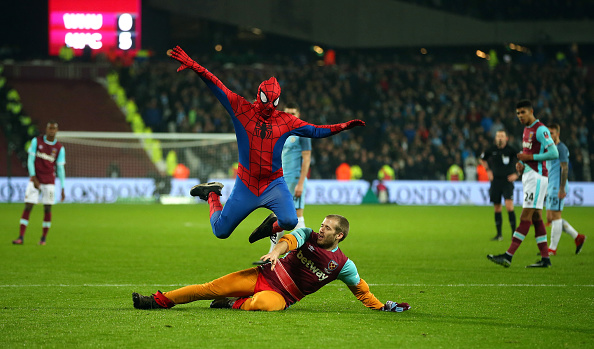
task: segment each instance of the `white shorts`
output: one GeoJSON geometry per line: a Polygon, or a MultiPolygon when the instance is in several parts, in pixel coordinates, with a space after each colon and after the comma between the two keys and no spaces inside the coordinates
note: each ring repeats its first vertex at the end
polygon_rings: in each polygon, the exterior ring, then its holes
{"type": "Polygon", "coordinates": [[[55,184],[40,184],[40,188],[36,189],[32,181],[29,181],[26,189],[25,196],[25,203],[35,204],[39,203],[39,198],[40,192],[42,197],[40,202],[45,205],[53,205],[55,202],[55,184]]]}
{"type": "Polygon", "coordinates": [[[534,171],[530,171],[523,174],[522,180],[524,196],[523,204],[523,208],[533,208],[542,210],[545,199],[547,193],[548,181],[548,177],[543,176],[538,173],[534,171]]]}

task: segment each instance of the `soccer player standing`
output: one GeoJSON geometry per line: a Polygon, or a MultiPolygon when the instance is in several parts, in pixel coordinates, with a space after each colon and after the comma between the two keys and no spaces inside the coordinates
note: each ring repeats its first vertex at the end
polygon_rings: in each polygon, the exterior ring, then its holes
{"type": "MultiPolygon", "coordinates": [[[[290,191],[293,195],[293,200],[296,211],[298,222],[294,229],[305,227],[303,212],[305,204],[305,193],[307,185],[307,176],[311,162],[311,149],[312,147],[310,138],[293,135],[287,138],[283,147],[282,154],[282,166],[285,180],[290,191]]],[[[283,112],[289,113],[300,119],[300,112],[296,103],[288,103],[283,112]]],[[[269,254],[285,232],[281,231],[276,233],[276,235],[271,237],[271,245],[269,250],[269,254]]],[[[257,261],[253,263],[257,265],[264,263],[261,261],[257,261]]]]}
{"type": "Polygon", "coordinates": [[[490,197],[490,201],[494,204],[495,218],[495,223],[497,231],[496,236],[491,240],[502,241],[502,211],[501,198],[504,198],[512,233],[516,230],[516,219],[513,201],[514,181],[519,177],[516,170],[516,158],[517,150],[508,144],[508,136],[505,130],[501,130],[496,133],[495,140],[495,144],[481,154],[481,161],[486,170],[491,183],[489,191],[490,197]]]}
{"type": "Polygon", "coordinates": [[[566,220],[562,219],[562,213],[564,206],[564,199],[566,196],[568,180],[568,172],[569,152],[565,144],[560,141],[560,125],[556,124],[549,125],[550,134],[557,147],[559,154],[559,159],[547,160],[547,168],[549,171],[549,179],[547,193],[547,201],[546,205],[547,211],[547,221],[551,223],[551,239],[549,247],[549,255],[556,255],[558,244],[563,231],[569,234],[574,239],[576,246],[576,254],[579,254],[583,246],[586,237],[582,234],[579,234],[566,220]]]}
{"type": "Polygon", "coordinates": [[[541,260],[526,267],[549,267],[551,264],[548,253],[546,228],[542,220],[542,211],[548,183],[546,160],[558,159],[559,154],[546,126],[535,118],[532,103],[528,100],[523,100],[516,104],[516,111],[518,119],[525,127],[523,135],[523,152],[516,154],[519,161],[516,166],[519,173],[523,173],[522,181],[524,198],[522,211],[519,225],[513,235],[511,245],[505,253],[498,255],[487,255],[487,258],[497,264],[507,267],[511,266],[512,257],[526,236],[532,223],[534,223],[536,242],[541,254],[541,260]]]}
{"type": "Polygon", "coordinates": [[[333,125],[316,125],[310,124],[290,114],[276,110],[280,99],[281,88],[276,78],[272,77],[260,84],[255,102],[252,103],[228,89],[219,79],[205,68],[190,58],[180,47],[176,47],[167,54],[182,64],[177,71],[189,68],[198,74],[225,108],[231,117],[236,132],[239,154],[238,171],[234,187],[224,207],[220,203],[222,184],[217,182],[200,184],[191,189],[190,194],[208,202],[210,207],[210,220],[214,235],[222,239],[229,237],[238,224],[253,211],[260,207],[265,207],[274,212],[249,237],[251,243],[284,230],[291,230],[296,226],[298,221],[291,194],[283,177],[282,160],[282,148],[288,138],[293,135],[314,138],[323,138],[357,126],[365,126],[362,120],[355,120],[333,125]]]}
{"type": "Polygon", "coordinates": [[[42,236],[39,242],[40,245],[45,245],[47,234],[51,225],[51,210],[52,206],[55,202],[55,185],[56,173],[60,181],[61,187],[61,202],[65,199],[64,181],[65,177],[65,150],[61,143],[55,138],[58,131],[58,123],[54,121],[48,121],[46,128],[46,132],[44,136],[39,136],[32,139],[28,152],[28,170],[30,178],[25,195],[25,208],[21,217],[19,237],[12,243],[19,245],[23,244],[25,234],[29,221],[29,217],[34,205],[39,202],[39,196],[41,193],[41,201],[44,206],[44,217],[42,225],[42,236]]]}

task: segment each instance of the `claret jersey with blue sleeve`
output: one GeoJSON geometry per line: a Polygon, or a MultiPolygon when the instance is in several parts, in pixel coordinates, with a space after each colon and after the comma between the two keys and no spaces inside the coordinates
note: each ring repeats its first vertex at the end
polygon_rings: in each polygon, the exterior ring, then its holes
{"type": "Polygon", "coordinates": [[[290,233],[297,238],[298,247],[279,260],[273,271],[268,264],[260,266],[259,269],[271,287],[284,297],[287,305],[291,305],[307,295],[315,292],[325,285],[336,279],[343,281],[347,286],[355,286],[361,281],[355,264],[343,254],[339,247],[331,251],[325,250],[317,245],[318,233],[309,228],[300,228],[290,233]]]}
{"type": "MultiPolygon", "coordinates": [[[[546,153],[551,146],[556,147],[550,135],[548,128],[538,120],[535,120],[532,125],[525,127],[523,135],[523,153],[537,155],[546,153]]],[[[547,168],[546,161],[530,160],[532,161],[525,161],[525,171],[535,171],[543,176],[547,176],[548,172],[547,168]]]]}

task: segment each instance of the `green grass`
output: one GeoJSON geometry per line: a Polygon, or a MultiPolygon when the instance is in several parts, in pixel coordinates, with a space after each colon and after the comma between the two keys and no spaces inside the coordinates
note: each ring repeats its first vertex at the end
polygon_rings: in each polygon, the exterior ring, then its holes
{"type": "MultiPolygon", "coordinates": [[[[112,347],[145,348],[196,347],[271,348],[395,348],[529,348],[594,348],[594,240],[588,241],[580,255],[574,255],[575,246],[569,235],[563,234],[552,268],[545,270],[525,270],[524,266],[537,260],[533,229],[518,251],[509,270],[486,260],[487,253],[502,253],[510,244],[509,228],[504,214],[505,241],[491,242],[494,231],[492,207],[321,206],[306,207],[306,223],[315,229],[328,213],[344,214],[351,222],[351,233],[340,247],[356,264],[360,274],[380,300],[407,301],[413,308],[406,313],[387,313],[365,309],[341,282],[334,282],[285,311],[271,313],[210,309],[208,300],[179,306],[167,311],[144,311],[132,309],[132,291],[149,294],[159,289],[165,291],[189,284],[202,283],[231,272],[246,268],[268,250],[268,240],[249,245],[247,236],[269,213],[262,209],[255,212],[242,223],[228,240],[219,240],[211,233],[207,205],[179,206],[141,205],[56,205],[53,211],[53,221],[46,246],[36,245],[41,232],[42,206],[35,206],[23,247],[10,244],[17,235],[23,204],[1,204],[0,209],[0,255],[2,259],[0,278],[0,347],[112,347]]],[[[587,234],[594,225],[594,208],[570,208],[563,215],[577,229],[587,234]]]]}

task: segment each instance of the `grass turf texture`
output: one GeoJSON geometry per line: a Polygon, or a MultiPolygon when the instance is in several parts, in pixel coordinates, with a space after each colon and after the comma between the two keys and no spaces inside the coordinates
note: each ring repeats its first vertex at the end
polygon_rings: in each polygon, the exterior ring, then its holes
{"type": "Polygon", "coordinates": [[[584,348],[593,346],[594,282],[594,235],[588,230],[594,225],[593,208],[568,208],[563,216],[579,231],[590,235],[581,254],[574,256],[575,246],[568,234],[563,234],[551,269],[524,269],[525,265],[537,260],[533,228],[515,256],[511,267],[507,269],[487,261],[486,254],[505,252],[511,236],[504,212],[504,242],[490,242],[494,229],[492,207],[412,207],[373,205],[357,206],[307,206],[306,225],[317,229],[326,214],[339,213],[350,219],[351,232],[340,248],[356,263],[360,274],[371,286],[372,292],[382,301],[404,301],[412,304],[412,310],[402,313],[389,313],[369,310],[359,303],[341,281],[334,282],[285,311],[270,313],[208,308],[210,301],[180,305],[171,310],[143,311],[132,308],[131,292],[150,294],[158,289],[165,291],[189,284],[206,282],[230,272],[251,267],[251,263],[268,251],[269,243],[264,240],[251,245],[247,241],[251,231],[269,214],[262,208],[249,216],[227,240],[216,239],[210,229],[207,205],[168,206],[154,205],[85,205],[67,204],[54,206],[52,227],[45,246],[36,245],[41,234],[42,206],[37,205],[32,214],[23,247],[12,245],[10,241],[16,238],[23,204],[0,204],[0,253],[2,260],[0,278],[0,342],[3,347],[159,347],[318,348],[415,347],[552,348],[565,347],[584,348]]]}

